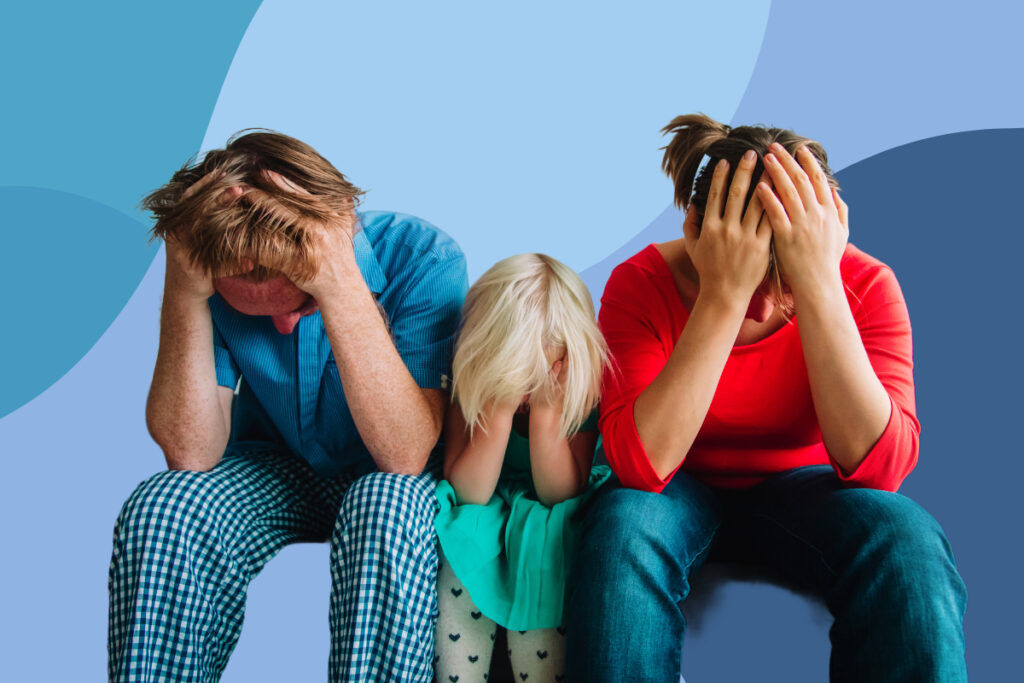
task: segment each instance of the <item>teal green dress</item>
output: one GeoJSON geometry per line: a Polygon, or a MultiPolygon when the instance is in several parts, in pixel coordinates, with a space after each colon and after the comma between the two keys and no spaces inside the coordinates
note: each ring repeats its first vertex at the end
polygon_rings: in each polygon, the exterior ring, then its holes
{"type": "MultiPolygon", "coordinates": [[[[442,549],[455,575],[462,583],[481,612],[501,626],[521,631],[562,626],[566,588],[581,520],[578,512],[583,504],[612,473],[607,466],[592,466],[588,487],[579,495],[549,507],[538,501],[530,470],[529,441],[512,428],[502,470],[493,496],[486,505],[458,504],[454,488],[446,481],[439,481],[435,493],[441,508],[434,523],[442,549]]],[[[597,411],[581,426],[581,431],[596,431],[597,411]]]]}

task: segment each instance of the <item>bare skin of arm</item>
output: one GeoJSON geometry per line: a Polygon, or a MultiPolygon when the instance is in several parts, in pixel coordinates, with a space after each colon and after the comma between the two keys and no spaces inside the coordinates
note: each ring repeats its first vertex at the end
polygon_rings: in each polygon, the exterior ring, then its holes
{"type": "MultiPolygon", "coordinates": [[[[531,472],[539,501],[549,506],[578,495],[588,481],[597,441],[597,433],[592,431],[580,432],[567,438],[558,435],[563,409],[562,401],[557,397],[552,401],[531,400],[529,419],[529,441],[531,472]]],[[[562,359],[554,362],[552,370],[556,382],[562,384],[565,380],[564,373],[568,366],[562,359]]]]}
{"type": "Polygon", "coordinates": [[[459,504],[486,504],[494,493],[501,471],[512,427],[513,417],[518,406],[512,403],[491,404],[484,412],[483,427],[478,426],[470,439],[468,427],[457,402],[453,402],[447,414],[445,429],[445,445],[444,478],[453,486],[459,504]]]}
{"type": "Polygon", "coordinates": [[[357,266],[349,237],[348,249],[324,259],[333,263],[330,276],[320,275],[314,288],[295,282],[317,299],[350,411],[361,438],[381,472],[420,474],[439,437],[448,393],[438,389],[420,389],[396,349],[375,301],[357,266]]]}
{"type": "Polygon", "coordinates": [[[777,252],[784,277],[791,288],[800,322],[799,328],[814,406],[826,449],[847,475],[855,471],[885,430],[891,416],[891,399],[875,373],[847,301],[839,265],[849,235],[847,206],[828,185],[824,173],[807,148],[799,149],[796,160],[782,148],[773,146],[772,153],[765,158],[765,166],[773,181],[777,195],[761,184],[757,191],[772,222],[777,252]]]}
{"type": "Polygon", "coordinates": [[[715,169],[702,225],[698,235],[695,210],[688,211],[684,227],[686,249],[699,275],[700,289],[687,321],[664,368],[640,395],[634,405],[634,417],[640,439],[656,473],[663,479],[678,468],[689,451],[706,416],[722,373],[743,322],[751,297],[763,279],[768,266],[771,229],[756,195],[743,213],[743,201],[750,184],[755,158],[752,151],[739,162],[726,198],[724,189],[729,165],[723,160],[715,169]]]}
{"type": "Polygon", "coordinates": [[[147,425],[151,435],[163,451],[169,469],[209,470],[220,461],[228,441],[233,390],[217,384],[214,362],[212,321],[207,300],[214,288],[208,278],[190,268],[185,257],[173,243],[168,243],[166,271],[158,355],[146,408],[147,425]]]}

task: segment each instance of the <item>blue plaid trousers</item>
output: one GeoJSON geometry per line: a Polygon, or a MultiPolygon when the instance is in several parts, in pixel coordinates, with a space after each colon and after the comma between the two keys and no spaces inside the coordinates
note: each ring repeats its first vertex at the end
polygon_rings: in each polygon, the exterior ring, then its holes
{"type": "Polygon", "coordinates": [[[210,472],[164,471],[146,480],[129,496],[116,523],[109,579],[110,603],[108,641],[110,681],[217,681],[224,670],[242,627],[247,585],[286,543],[331,541],[332,590],[329,617],[331,634],[330,681],[432,681],[434,623],[437,615],[434,483],[436,469],[417,476],[375,472],[357,477],[350,472],[329,480],[320,477],[302,460],[270,447],[257,450],[230,452],[210,472]]]}

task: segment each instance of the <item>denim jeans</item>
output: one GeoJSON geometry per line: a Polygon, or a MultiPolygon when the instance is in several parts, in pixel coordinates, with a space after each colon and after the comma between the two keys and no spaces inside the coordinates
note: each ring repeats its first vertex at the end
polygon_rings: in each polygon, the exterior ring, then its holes
{"type": "Polygon", "coordinates": [[[966,681],[962,622],[967,596],[947,538],[934,518],[906,496],[880,490],[845,488],[829,466],[812,466],[781,473],[744,492],[712,489],[679,471],[660,495],[624,488],[613,478],[596,494],[585,520],[568,607],[567,673],[577,681],[679,681],[685,621],[681,607],[690,590],[690,574],[711,554],[733,560],[766,564],[821,595],[832,614],[830,676],[832,681],[966,681]]]}

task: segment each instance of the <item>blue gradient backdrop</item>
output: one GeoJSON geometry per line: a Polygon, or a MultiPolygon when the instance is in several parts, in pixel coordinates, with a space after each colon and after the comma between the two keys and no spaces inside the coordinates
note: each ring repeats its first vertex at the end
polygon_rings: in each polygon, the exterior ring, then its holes
{"type": "MultiPolygon", "coordinates": [[[[505,254],[529,250],[550,252],[582,272],[597,299],[611,267],[649,243],[676,237],[681,220],[659,169],[659,128],[676,114],[698,109],[733,123],[764,122],[793,128],[824,143],[851,205],[852,241],[894,267],[906,294],[914,326],[919,415],[923,424],[921,462],[903,489],[938,517],[950,537],[970,592],[967,626],[969,668],[976,680],[1001,680],[1015,668],[1022,592],[1016,573],[1021,557],[1014,490],[1024,474],[1016,427],[1022,407],[1016,288],[1022,224],[1016,205],[1024,140],[1018,33],[1024,10],[988,0],[954,8],[932,3],[652,2],[628,9],[591,3],[481,3],[189,2],[164,5],[123,2],[4,6],[0,13],[4,146],[0,161],[0,285],[4,314],[0,348],[0,508],[5,560],[0,566],[0,675],[6,680],[104,680],[107,576],[113,520],[132,487],[164,465],[144,426],[144,403],[156,351],[163,262],[137,202],[198,150],[219,146],[238,128],[266,125],[308,140],[369,192],[365,206],[414,212],[438,224],[464,245],[473,277],[505,254]]],[[[825,680],[828,617],[819,606],[776,586],[747,581],[714,585],[695,604],[683,659],[686,680],[825,680]]],[[[326,675],[329,576],[326,545],[289,547],[253,582],[244,632],[223,680],[323,680],[326,675]]]]}

